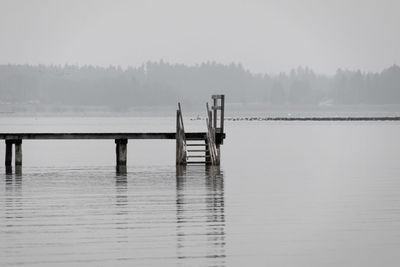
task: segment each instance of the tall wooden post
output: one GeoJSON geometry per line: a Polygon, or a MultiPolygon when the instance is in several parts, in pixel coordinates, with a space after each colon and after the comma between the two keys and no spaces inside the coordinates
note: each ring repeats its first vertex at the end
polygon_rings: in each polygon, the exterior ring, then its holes
{"type": "Polygon", "coordinates": [[[15,146],[15,165],[17,166],[21,166],[22,164],[22,140],[17,140],[14,142],[15,146]]]}
{"type": "Polygon", "coordinates": [[[185,165],[187,164],[187,160],[186,155],[187,157],[186,145],[186,141],[184,128],[181,107],[179,102],[178,104],[177,116],[176,121],[176,165],[185,165]]]}
{"type": "MultiPolygon", "coordinates": [[[[221,103],[220,120],[220,133],[224,133],[224,117],[225,101],[225,95],[221,95],[221,103]]],[[[223,143],[223,139],[221,139],[221,144],[223,143]]]]}
{"type": "Polygon", "coordinates": [[[117,166],[126,166],[127,158],[127,144],[128,140],[126,139],[115,139],[116,147],[116,162],[117,166]]]}
{"type": "Polygon", "coordinates": [[[213,123],[212,125],[215,132],[215,143],[217,151],[217,154],[216,165],[220,164],[221,153],[220,152],[220,145],[223,144],[224,126],[224,117],[225,99],[225,95],[214,95],[212,96],[213,102],[212,112],[213,118],[213,123]],[[220,111],[219,116],[219,124],[217,119],[217,117],[218,119],[218,110],[220,111]]]}
{"type": "Polygon", "coordinates": [[[178,120],[180,120],[179,116],[180,116],[179,110],[177,110],[176,121],[176,165],[180,165],[181,163],[180,150],[181,152],[180,141],[180,135],[179,133],[180,129],[179,125],[180,121],[178,120]]]}
{"type": "Polygon", "coordinates": [[[213,97],[213,106],[212,110],[213,114],[213,128],[216,129],[217,127],[217,111],[216,106],[217,108],[218,101],[216,97],[213,97]]]}
{"type": "Polygon", "coordinates": [[[5,164],[6,168],[7,166],[11,166],[12,164],[12,147],[13,141],[11,140],[6,140],[5,142],[6,146],[5,153],[5,164]]]}

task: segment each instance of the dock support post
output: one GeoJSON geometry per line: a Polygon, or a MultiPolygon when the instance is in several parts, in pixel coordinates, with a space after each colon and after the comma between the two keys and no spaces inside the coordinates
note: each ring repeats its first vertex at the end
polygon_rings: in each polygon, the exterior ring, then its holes
{"type": "Polygon", "coordinates": [[[216,129],[217,127],[217,109],[215,109],[218,105],[217,106],[218,102],[218,99],[215,97],[213,97],[213,110],[212,108],[213,116],[213,128],[216,129]]]}
{"type": "Polygon", "coordinates": [[[117,166],[126,166],[127,158],[127,144],[128,140],[126,139],[115,139],[116,147],[116,162],[117,166]]]}
{"type": "Polygon", "coordinates": [[[6,167],[10,167],[12,164],[12,147],[13,141],[11,140],[5,140],[6,147],[5,152],[5,165],[6,167]]]}
{"type": "Polygon", "coordinates": [[[14,142],[15,146],[15,165],[17,166],[21,166],[22,164],[22,140],[17,140],[14,142]]]}

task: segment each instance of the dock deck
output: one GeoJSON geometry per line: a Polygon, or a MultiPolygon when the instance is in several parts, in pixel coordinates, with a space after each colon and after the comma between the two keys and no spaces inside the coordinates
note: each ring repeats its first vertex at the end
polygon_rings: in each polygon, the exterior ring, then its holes
{"type": "MultiPolygon", "coordinates": [[[[176,139],[176,132],[144,132],[118,133],[109,133],[0,133],[0,139],[7,140],[21,140],[25,139],[30,140],[57,140],[92,139],[176,139]]],[[[184,134],[187,139],[193,139],[204,140],[207,132],[189,132],[184,134]]]]}

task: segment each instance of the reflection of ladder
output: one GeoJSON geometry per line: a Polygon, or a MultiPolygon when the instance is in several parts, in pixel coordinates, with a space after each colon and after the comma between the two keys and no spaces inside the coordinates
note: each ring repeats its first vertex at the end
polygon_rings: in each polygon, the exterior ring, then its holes
{"type": "Polygon", "coordinates": [[[183,123],[183,118],[180,104],[178,104],[177,117],[176,147],[177,151],[176,164],[179,165],[195,164],[218,165],[220,164],[220,143],[221,145],[225,136],[224,131],[224,95],[212,95],[213,105],[210,111],[208,104],[206,105],[207,109],[207,117],[206,122],[207,128],[207,132],[201,133],[185,133],[183,123]],[[218,121],[218,110],[220,115],[218,121]]]}

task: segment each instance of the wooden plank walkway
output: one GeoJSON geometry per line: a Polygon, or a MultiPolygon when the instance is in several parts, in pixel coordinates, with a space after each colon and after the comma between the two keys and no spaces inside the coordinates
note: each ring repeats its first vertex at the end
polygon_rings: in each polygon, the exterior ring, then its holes
{"type": "MultiPolygon", "coordinates": [[[[0,139],[9,140],[20,140],[24,139],[35,140],[63,140],[86,139],[176,139],[176,132],[151,132],[139,133],[135,132],[133,133],[0,133],[0,139]]],[[[207,132],[189,132],[184,134],[187,138],[192,139],[204,140],[207,132]]]]}

